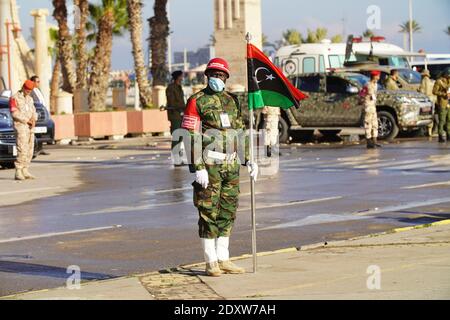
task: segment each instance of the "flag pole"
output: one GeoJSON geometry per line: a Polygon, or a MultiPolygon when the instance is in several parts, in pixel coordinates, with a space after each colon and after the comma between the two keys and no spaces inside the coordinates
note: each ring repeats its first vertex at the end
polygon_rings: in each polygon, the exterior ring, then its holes
{"type": "MultiPolygon", "coordinates": [[[[253,273],[257,273],[257,259],[256,236],[256,210],[255,187],[255,179],[252,177],[250,177],[251,200],[252,230],[252,245],[253,267],[253,273]]],[[[254,164],[254,127],[253,129],[254,123],[254,111],[252,107],[249,111],[250,119],[250,133],[249,131],[250,139],[249,147],[250,157],[250,162],[254,164]]],[[[246,36],[247,44],[250,44],[251,38],[251,34],[247,32],[246,36]]]]}

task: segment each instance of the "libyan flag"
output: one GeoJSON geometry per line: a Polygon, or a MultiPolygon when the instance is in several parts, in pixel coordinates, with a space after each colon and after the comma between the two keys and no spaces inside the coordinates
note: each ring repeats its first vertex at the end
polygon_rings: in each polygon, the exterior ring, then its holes
{"type": "Polygon", "coordinates": [[[247,44],[248,88],[248,103],[249,109],[256,109],[266,107],[264,106],[279,107],[285,109],[299,105],[299,101],[307,97],[294,86],[291,83],[273,63],[257,48],[251,44],[247,44]]]}

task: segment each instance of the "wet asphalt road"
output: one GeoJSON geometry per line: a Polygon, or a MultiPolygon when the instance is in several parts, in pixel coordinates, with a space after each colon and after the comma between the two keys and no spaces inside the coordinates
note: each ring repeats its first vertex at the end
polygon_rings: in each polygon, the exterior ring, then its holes
{"type": "MultiPolygon", "coordinates": [[[[75,162],[78,166],[83,185],[67,193],[22,204],[0,207],[0,296],[31,290],[64,286],[69,275],[65,270],[72,265],[80,266],[83,280],[101,279],[158,270],[199,261],[203,258],[197,234],[197,213],[192,204],[192,176],[186,168],[172,168],[167,150],[149,150],[148,154],[137,154],[131,148],[127,157],[89,162],[38,158],[35,162],[47,165],[75,162]],[[28,236],[32,238],[21,240],[16,238],[28,236]]],[[[265,251],[385,231],[396,227],[427,223],[450,218],[450,145],[442,145],[422,139],[413,139],[387,145],[381,150],[369,151],[362,145],[323,144],[316,146],[287,146],[282,149],[279,174],[269,176],[261,176],[257,184],[258,251],[265,251]]],[[[231,244],[231,255],[238,255],[251,252],[251,232],[249,182],[243,169],[240,206],[231,244]]],[[[261,167],[267,171],[268,163],[264,162],[261,167]]]]}

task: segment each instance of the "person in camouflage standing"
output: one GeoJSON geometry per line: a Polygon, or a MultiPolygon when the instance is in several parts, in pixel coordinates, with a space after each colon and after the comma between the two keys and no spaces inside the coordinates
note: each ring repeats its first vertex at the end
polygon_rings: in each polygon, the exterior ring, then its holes
{"type": "Polygon", "coordinates": [[[265,107],[262,112],[264,115],[265,124],[264,141],[266,148],[267,157],[271,158],[272,154],[272,147],[277,145],[279,132],[278,128],[279,124],[280,108],[276,107],[265,107]]]}
{"type": "MultiPolygon", "coordinates": [[[[422,78],[420,86],[418,90],[419,92],[424,94],[432,101],[433,105],[434,106],[436,102],[436,98],[433,94],[433,83],[431,79],[430,78],[430,74],[429,70],[426,69],[421,72],[422,78]]],[[[433,128],[437,134],[437,128],[439,121],[436,112],[433,116],[433,122],[429,125],[428,130],[428,136],[432,137],[433,133],[433,128]]]]}
{"type": "Polygon", "coordinates": [[[17,153],[17,157],[15,163],[15,180],[36,179],[28,170],[30,164],[33,156],[34,148],[34,130],[38,117],[34,106],[34,102],[31,93],[35,86],[33,81],[27,80],[23,85],[22,89],[11,98],[9,104],[12,117],[14,121],[14,127],[16,135],[17,153]]]}
{"type": "Polygon", "coordinates": [[[371,71],[371,79],[366,85],[363,89],[365,93],[364,96],[364,103],[365,109],[364,124],[367,143],[367,148],[372,149],[378,147],[382,147],[377,143],[378,131],[378,122],[376,106],[377,92],[378,81],[380,77],[380,71],[371,71]]]}
{"type": "Polygon", "coordinates": [[[196,178],[194,184],[194,204],[199,211],[198,234],[201,239],[206,265],[206,273],[210,276],[219,276],[223,273],[245,273],[244,269],[237,266],[229,260],[229,241],[236,216],[236,212],[238,205],[240,164],[245,163],[249,169],[250,175],[256,179],[258,172],[258,166],[248,162],[248,143],[245,144],[245,162],[239,159],[236,146],[235,131],[244,132],[245,128],[237,98],[225,91],[225,83],[230,74],[227,62],[220,58],[214,58],[208,63],[205,74],[208,79],[208,86],[188,99],[182,123],[182,128],[189,130],[192,144],[191,172],[195,172],[196,178]],[[201,147],[201,155],[195,155],[195,145],[199,145],[199,140],[201,147]],[[227,146],[232,145],[234,152],[227,146]],[[211,151],[211,145],[216,147],[211,151]]]}
{"type": "Polygon", "coordinates": [[[393,69],[390,73],[390,77],[389,75],[385,82],[385,86],[387,90],[391,90],[393,91],[400,90],[397,83],[398,79],[398,70],[393,69]]]}
{"type": "MultiPolygon", "coordinates": [[[[176,71],[172,73],[172,83],[167,87],[166,91],[168,118],[171,124],[170,132],[173,136],[174,131],[181,128],[181,124],[185,105],[183,89],[182,90],[183,72],[181,71],[176,71]]],[[[183,165],[178,157],[182,158],[184,156],[181,154],[178,155],[174,154],[173,157],[175,161],[175,166],[183,165]]],[[[173,152],[179,142],[172,140],[171,148],[173,152]]]]}
{"type": "Polygon", "coordinates": [[[450,139],[450,109],[448,101],[450,97],[449,89],[450,87],[450,69],[447,69],[440,77],[435,83],[433,89],[433,93],[437,98],[437,104],[439,108],[439,143],[444,143],[450,139]]]}

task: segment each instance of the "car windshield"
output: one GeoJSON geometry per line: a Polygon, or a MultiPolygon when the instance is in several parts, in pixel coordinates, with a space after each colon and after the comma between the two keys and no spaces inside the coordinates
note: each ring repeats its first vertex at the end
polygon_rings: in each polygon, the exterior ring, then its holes
{"type": "Polygon", "coordinates": [[[421,74],[416,71],[409,69],[402,69],[398,70],[400,77],[406,81],[410,84],[420,84],[421,82],[421,74]]]}
{"type": "MultiPolygon", "coordinates": [[[[368,77],[362,74],[349,74],[351,75],[347,75],[347,78],[352,81],[357,83],[362,87],[366,85],[370,80],[368,77]]],[[[384,90],[384,86],[379,83],[378,84],[378,90],[384,90]]]]}

